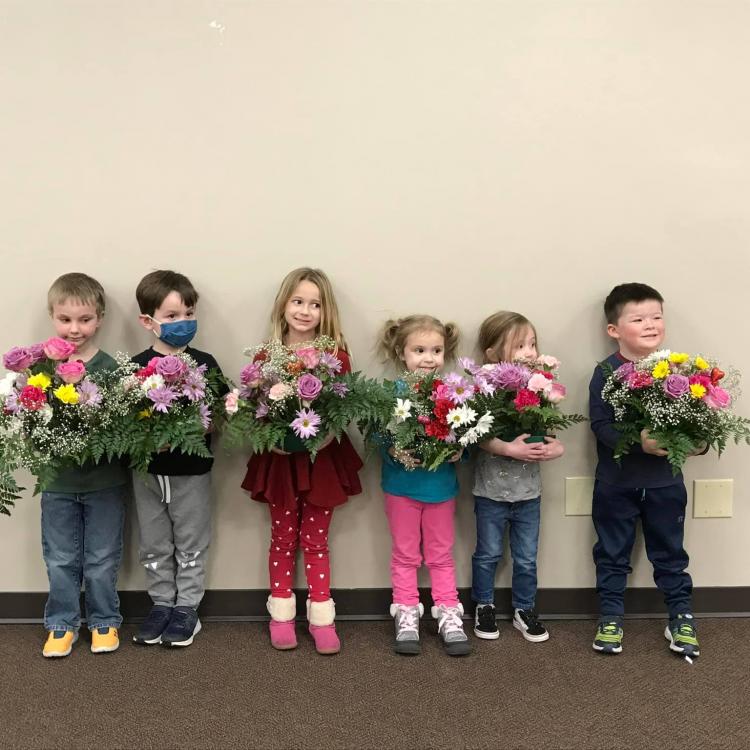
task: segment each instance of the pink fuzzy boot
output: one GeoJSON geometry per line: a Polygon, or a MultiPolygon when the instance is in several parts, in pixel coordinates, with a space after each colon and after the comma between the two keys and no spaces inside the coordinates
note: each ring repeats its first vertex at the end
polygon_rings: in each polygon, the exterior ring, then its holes
{"type": "Polygon", "coordinates": [[[269,596],[267,602],[267,608],[272,618],[269,624],[271,643],[273,647],[279,650],[288,650],[296,648],[297,644],[295,629],[296,601],[294,594],[288,598],[284,598],[269,596]]]}
{"type": "Polygon", "coordinates": [[[340,649],[340,642],[334,625],[335,613],[335,608],[333,600],[329,599],[323,602],[311,602],[308,598],[307,603],[307,614],[309,622],[309,631],[315,643],[316,652],[327,655],[339,653],[340,649]]]}

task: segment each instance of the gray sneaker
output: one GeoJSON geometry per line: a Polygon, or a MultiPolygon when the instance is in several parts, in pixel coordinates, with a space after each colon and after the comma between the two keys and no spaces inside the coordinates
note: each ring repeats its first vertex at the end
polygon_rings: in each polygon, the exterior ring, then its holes
{"type": "Polygon", "coordinates": [[[472,646],[463,628],[462,616],[464,611],[460,602],[456,607],[449,607],[442,605],[432,607],[431,614],[438,622],[438,633],[440,637],[445,651],[449,656],[463,656],[472,653],[472,646]]]}
{"type": "Polygon", "coordinates": [[[393,603],[390,608],[390,613],[395,621],[395,632],[394,651],[399,654],[412,655],[419,654],[421,650],[419,638],[419,620],[424,612],[423,604],[413,605],[402,605],[393,603]]]}

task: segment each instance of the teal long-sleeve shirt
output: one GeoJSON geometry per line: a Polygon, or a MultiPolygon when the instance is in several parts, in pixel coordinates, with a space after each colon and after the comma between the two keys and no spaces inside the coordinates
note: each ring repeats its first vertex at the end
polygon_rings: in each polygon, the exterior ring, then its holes
{"type": "Polygon", "coordinates": [[[419,468],[408,470],[400,463],[396,461],[381,447],[382,464],[381,477],[381,484],[383,491],[389,494],[410,498],[424,503],[436,503],[445,502],[457,496],[459,488],[455,467],[454,463],[443,463],[434,472],[419,468]]]}

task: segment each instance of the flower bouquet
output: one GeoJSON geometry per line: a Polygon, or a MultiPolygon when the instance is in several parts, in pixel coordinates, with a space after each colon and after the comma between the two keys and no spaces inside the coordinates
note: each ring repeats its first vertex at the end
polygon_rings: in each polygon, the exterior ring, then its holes
{"type": "Polygon", "coordinates": [[[377,383],[357,373],[342,374],[342,363],[336,355],[336,345],[333,339],[321,336],[302,348],[292,349],[276,339],[244,351],[253,360],[241,370],[240,388],[233,387],[224,400],[225,424],[224,437],[228,446],[248,446],[252,452],[268,451],[275,447],[290,452],[307,451],[313,459],[330,434],[338,440],[350,423],[370,420],[376,411],[377,400],[382,397],[377,383]]]}
{"type": "Polygon", "coordinates": [[[723,372],[713,360],[663,349],[634,363],[628,362],[609,373],[602,391],[602,399],[613,407],[617,428],[623,433],[614,455],[617,460],[627,453],[632,445],[641,444],[641,431],[648,428],[651,437],[665,450],[675,475],[680,471],[687,457],[706,446],[722,452],[730,438],[737,443],[743,440],[750,445],[750,420],[734,414],[730,408],[733,397],[739,395],[739,374],[735,371],[723,372]]]}
{"type": "Polygon", "coordinates": [[[586,420],[583,415],[563,413],[558,406],[567,394],[565,386],[559,382],[557,372],[559,361],[553,356],[541,355],[532,361],[503,362],[478,366],[471,359],[465,358],[459,361],[475,393],[469,404],[476,410],[490,414],[494,419],[486,439],[497,437],[505,441],[512,441],[521,434],[528,433],[527,442],[543,442],[545,436],[586,420]]]}
{"type": "Polygon", "coordinates": [[[76,350],[75,345],[54,336],[43,343],[27,347],[13,347],[3,357],[3,364],[8,371],[0,383],[0,513],[9,514],[9,509],[20,496],[21,488],[17,485],[13,473],[22,467],[37,477],[36,492],[46,487],[61,470],[96,459],[92,438],[101,431],[104,422],[103,393],[106,388],[107,373],[87,373],[85,364],[80,361],[66,361],[76,350]]]}
{"type": "Polygon", "coordinates": [[[115,358],[120,366],[117,371],[127,373],[118,378],[110,397],[120,417],[108,425],[105,450],[110,457],[129,455],[131,468],[144,473],[155,454],[166,449],[207,458],[212,455],[206,443],[206,433],[212,425],[212,407],[217,397],[218,383],[214,374],[207,372],[206,365],[199,365],[186,353],[152,358],[145,367],[138,368],[126,354],[118,353],[115,358]]]}
{"type": "Polygon", "coordinates": [[[480,416],[470,402],[475,394],[474,386],[462,375],[451,373],[442,378],[433,373],[427,374],[408,372],[395,381],[384,381],[382,387],[387,396],[387,408],[377,424],[370,428],[369,437],[372,442],[388,443],[394,450],[394,458],[410,470],[417,466],[432,472],[464,447],[475,442],[490,431],[494,418],[486,409],[480,416]]]}

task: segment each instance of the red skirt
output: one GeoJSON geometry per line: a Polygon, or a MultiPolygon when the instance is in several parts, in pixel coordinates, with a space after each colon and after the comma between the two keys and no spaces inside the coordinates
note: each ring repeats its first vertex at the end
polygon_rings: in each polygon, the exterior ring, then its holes
{"type": "Polygon", "coordinates": [[[255,501],[279,504],[287,510],[296,510],[298,498],[318,507],[333,508],[346,502],[349,496],[360,494],[362,490],[358,473],[364,464],[345,433],[340,442],[334,441],[318,454],[313,462],[307,452],[297,452],[286,455],[269,452],[252,455],[248,463],[248,470],[241,486],[250,493],[255,501]]]}

